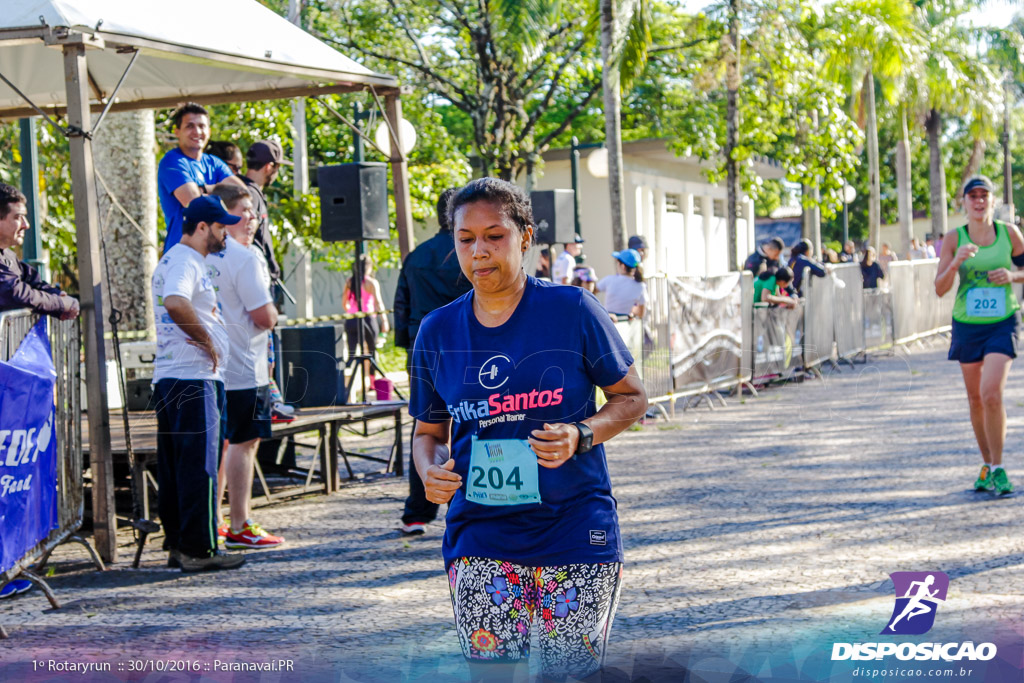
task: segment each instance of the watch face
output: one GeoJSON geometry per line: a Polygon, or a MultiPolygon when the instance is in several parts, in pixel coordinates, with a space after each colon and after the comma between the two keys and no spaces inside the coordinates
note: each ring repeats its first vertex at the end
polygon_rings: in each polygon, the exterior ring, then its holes
{"type": "Polygon", "coordinates": [[[579,432],[579,438],[576,453],[584,453],[592,449],[593,436],[593,432],[587,425],[580,423],[576,423],[576,426],[579,432]]]}

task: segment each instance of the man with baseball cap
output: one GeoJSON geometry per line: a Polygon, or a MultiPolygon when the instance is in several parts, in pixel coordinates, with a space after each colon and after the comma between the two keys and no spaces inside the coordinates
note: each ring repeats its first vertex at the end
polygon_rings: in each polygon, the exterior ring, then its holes
{"type": "Polygon", "coordinates": [[[214,516],[221,437],[221,416],[225,398],[223,374],[229,347],[228,337],[213,284],[207,272],[205,256],[225,249],[226,227],[241,220],[229,213],[219,197],[202,196],[194,198],[184,210],[181,240],[165,252],[152,276],[157,342],[153,381],[157,416],[157,436],[159,512],[165,533],[164,549],[169,552],[168,566],[186,572],[237,568],[244,562],[244,556],[218,553],[216,521],[214,516]]]}
{"type": "Polygon", "coordinates": [[[647,249],[647,244],[643,237],[638,235],[635,235],[629,238],[627,248],[635,251],[639,254],[641,262],[646,259],[647,249]]]}
{"type": "Polygon", "coordinates": [[[173,130],[178,142],[177,146],[165,154],[159,163],[157,174],[159,200],[164,214],[167,233],[164,248],[164,254],[181,239],[184,211],[195,198],[208,195],[213,186],[220,182],[231,182],[241,184],[226,163],[212,154],[205,154],[204,150],[210,138],[210,118],[206,109],[197,103],[189,102],[180,107],[172,116],[173,130]]]}
{"type": "Polygon", "coordinates": [[[576,257],[583,251],[581,246],[584,241],[577,232],[574,237],[574,241],[563,245],[563,250],[556,259],[552,274],[552,281],[556,284],[570,284],[573,272],[576,266],[576,257]]]}
{"type": "MultiPolygon", "coordinates": [[[[269,219],[269,206],[263,191],[271,183],[275,180],[282,165],[293,165],[290,161],[285,160],[281,144],[275,140],[265,139],[254,143],[248,150],[246,156],[246,173],[239,176],[251,196],[253,209],[258,223],[252,246],[264,256],[271,283],[272,298],[279,309],[283,304],[283,297],[281,280],[282,271],[275,257],[269,219]]],[[[271,372],[269,383],[274,420],[293,420],[294,408],[283,403],[283,398],[271,372]]],[[[271,350],[270,361],[272,366],[275,358],[271,350]]],[[[273,345],[273,333],[269,337],[273,345]]]]}
{"type": "Polygon", "coordinates": [[[246,155],[246,173],[240,177],[252,196],[253,207],[258,223],[257,231],[253,241],[254,246],[262,252],[266,260],[271,281],[276,284],[280,281],[281,269],[275,258],[269,219],[268,203],[263,191],[277,176],[282,165],[293,165],[290,161],[285,160],[280,143],[274,140],[261,140],[251,146],[246,155]]]}

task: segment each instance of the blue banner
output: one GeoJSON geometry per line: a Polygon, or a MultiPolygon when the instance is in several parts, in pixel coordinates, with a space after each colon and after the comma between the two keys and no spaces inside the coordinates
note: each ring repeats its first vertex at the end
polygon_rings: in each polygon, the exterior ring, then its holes
{"type": "Polygon", "coordinates": [[[55,371],[46,330],[47,320],[44,316],[27,335],[10,361],[0,361],[0,571],[5,571],[15,565],[27,551],[46,538],[51,530],[57,527],[56,440],[54,436],[54,401],[55,371]]]}

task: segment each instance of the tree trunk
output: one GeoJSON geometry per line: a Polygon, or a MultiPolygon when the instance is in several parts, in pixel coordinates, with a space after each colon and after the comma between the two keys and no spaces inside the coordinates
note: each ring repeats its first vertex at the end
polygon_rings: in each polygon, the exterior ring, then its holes
{"type": "Polygon", "coordinates": [[[929,113],[925,123],[928,136],[930,159],[929,172],[930,194],[931,227],[932,235],[937,238],[944,236],[947,230],[947,218],[948,208],[946,194],[946,182],[940,144],[940,139],[943,125],[941,113],[933,109],[929,113]]]}
{"type": "Polygon", "coordinates": [[[956,196],[957,204],[961,205],[963,200],[962,193],[962,189],[967,180],[978,173],[986,151],[987,145],[985,141],[979,137],[976,137],[973,142],[972,151],[962,176],[959,186],[956,191],[956,196]]]}
{"type": "Polygon", "coordinates": [[[625,211],[623,201],[624,190],[621,135],[620,104],[620,74],[618,66],[616,0],[600,0],[601,35],[601,51],[603,67],[602,78],[605,120],[605,140],[608,151],[608,166],[609,200],[611,215],[612,242],[616,250],[626,249],[625,226],[625,211]]]}
{"type": "Polygon", "coordinates": [[[109,306],[113,306],[123,314],[118,329],[146,331],[149,339],[155,338],[150,282],[157,260],[157,237],[156,222],[157,210],[154,116],[151,110],[122,113],[109,113],[93,142],[94,160],[97,176],[103,180],[98,185],[101,232],[106,251],[108,296],[104,298],[104,320],[109,316],[109,306]],[[129,214],[137,226],[122,213],[117,204],[129,214]]]}
{"type": "Polygon", "coordinates": [[[729,0],[729,52],[726,65],[727,107],[726,130],[727,134],[725,151],[727,178],[727,227],[729,258],[728,262],[730,271],[739,271],[739,262],[737,238],[737,206],[739,195],[739,176],[735,153],[738,142],[739,126],[738,91],[740,84],[739,0],[729,0]]]}
{"type": "MultiPolygon", "coordinates": [[[[813,202],[813,208],[809,210],[804,211],[809,214],[809,233],[808,238],[812,241],[816,255],[821,255],[821,205],[820,186],[816,184],[810,190],[811,198],[813,202]]],[[[817,134],[819,125],[818,110],[811,111],[811,126],[813,131],[817,134]]]]}
{"type": "Polygon", "coordinates": [[[866,130],[869,173],[869,239],[870,245],[875,247],[876,251],[880,248],[880,186],[877,115],[875,101],[873,71],[870,67],[864,77],[862,98],[864,98],[867,121],[866,130]]]}
{"type": "Polygon", "coordinates": [[[911,169],[910,148],[905,108],[901,106],[900,110],[901,136],[897,142],[896,151],[896,169],[898,216],[900,230],[900,253],[909,256],[913,234],[912,196],[911,189],[911,169]]]}
{"type": "Polygon", "coordinates": [[[1004,117],[1003,121],[1002,146],[1004,167],[1003,188],[1003,201],[1006,208],[1006,214],[1004,220],[1013,223],[1015,219],[1012,171],[1011,136],[1011,101],[1010,80],[1008,77],[1004,82],[1004,117]]]}

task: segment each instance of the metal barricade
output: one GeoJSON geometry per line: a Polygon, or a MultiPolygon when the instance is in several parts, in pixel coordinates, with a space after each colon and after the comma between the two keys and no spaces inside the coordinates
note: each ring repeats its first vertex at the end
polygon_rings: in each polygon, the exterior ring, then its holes
{"type": "Polygon", "coordinates": [[[672,324],[672,309],[670,303],[671,293],[666,276],[656,276],[646,279],[645,283],[648,289],[648,300],[643,321],[643,347],[640,372],[647,395],[651,399],[669,396],[673,393],[672,365],[673,338],[675,333],[672,324]]]}
{"type": "Polygon", "coordinates": [[[754,338],[753,359],[753,381],[784,380],[792,377],[802,365],[801,347],[804,324],[804,307],[802,302],[791,308],[780,306],[768,306],[764,304],[755,304],[753,311],[753,334],[754,338]]]}
{"type": "Polygon", "coordinates": [[[750,348],[750,303],[752,284],[749,273],[733,273],[714,277],[669,277],[658,275],[647,279],[648,303],[643,324],[643,364],[642,375],[649,402],[656,404],[666,402],[673,406],[676,398],[717,395],[717,391],[750,381],[750,367],[743,350],[750,348]]]}
{"type": "Polygon", "coordinates": [[[859,264],[854,263],[833,266],[834,283],[833,312],[835,331],[836,352],[839,358],[850,359],[864,352],[865,348],[863,316],[863,278],[859,264]]]}
{"type": "Polygon", "coordinates": [[[831,277],[818,278],[814,277],[808,278],[805,274],[804,281],[804,329],[803,362],[805,368],[811,369],[830,359],[832,355],[835,338],[834,299],[835,280],[831,277]]]}
{"type": "Polygon", "coordinates": [[[894,344],[892,307],[892,299],[890,291],[879,289],[865,289],[863,293],[863,309],[864,339],[866,350],[870,352],[888,348],[893,348],[894,344]]]}
{"type": "MultiPolygon", "coordinates": [[[[79,319],[63,321],[50,317],[48,323],[48,333],[56,375],[55,388],[55,430],[57,453],[57,528],[50,531],[47,537],[25,553],[14,566],[0,574],[0,582],[5,583],[23,571],[40,584],[54,608],[59,606],[51,591],[43,582],[26,570],[38,560],[38,567],[44,566],[52,550],[65,541],[79,542],[86,547],[94,563],[102,569],[102,562],[88,543],[76,534],[84,519],[84,493],[80,393],[81,334],[79,319]]],[[[17,350],[22,341],[40,317],[27,309],[0,313],[0,360],[8,361],[17,350]]]]}
{"type": "Polygon", "coordinates": [[[890,291],[894,328],[893,332],[895,344],[901,344],[913,340],[917,334],[915,322],[916,292],[914,281],[914,266],[911,261],[893,262],[889,264],[890,291]]]}
{"type": "Polygon", "coordinates": [[[938,267],[938,259],[928,259],[890,263],[890,290],[892,298],[893,333],[896,344],[904,344],[933,335],[949,331],[951,327],[952,311],[957,285],[957,279],[944,297],[938,297],[933,286],[938,267]]]}

